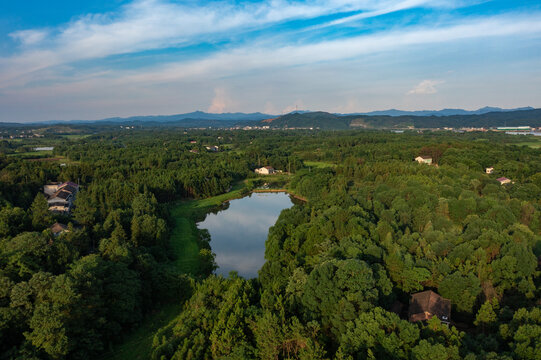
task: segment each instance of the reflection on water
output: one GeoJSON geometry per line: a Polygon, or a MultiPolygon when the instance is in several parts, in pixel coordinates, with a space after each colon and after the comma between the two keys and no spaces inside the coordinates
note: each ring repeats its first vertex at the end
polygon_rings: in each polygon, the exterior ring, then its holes
{"type": "Polygon", "coordinates": [[[257,277],[257,273],[264,262],[265,243],[269,229],[276,221],[281,211],[292,206],[291,198],[285,193],[253,193],[250,197],[230,201],[226,209],[217,213],[208,214],[205,220],[197,225],[201,229],[208,229],[211,236],[211,247],[216,256],[216,261],[219,267],[215,273],[226,275],[232,270],[236,271],[242,276],[248,278],[257,277]]]}

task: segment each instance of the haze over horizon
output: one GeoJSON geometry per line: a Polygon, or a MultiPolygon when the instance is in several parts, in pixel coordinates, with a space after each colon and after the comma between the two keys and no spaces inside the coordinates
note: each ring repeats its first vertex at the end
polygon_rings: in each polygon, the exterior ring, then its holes
{"type": "Polygon", "coordinates": [[[488,106],[507,108],[541,107],[541,5],[538,1],[364,0],[270,1],[211,1],[207,2],[155,0],[101,0],[83,4],[61,0],[53,1],[3,2],[0,6],[0,122],[24,122],[46,120],[97,119],[153,114],[179,114],[199,109],[213,113],[234,112],[280,114],[300,108],[340,113],[366,112],[387,109],[416,110],[458,108],[473,110],[488,106]]]}

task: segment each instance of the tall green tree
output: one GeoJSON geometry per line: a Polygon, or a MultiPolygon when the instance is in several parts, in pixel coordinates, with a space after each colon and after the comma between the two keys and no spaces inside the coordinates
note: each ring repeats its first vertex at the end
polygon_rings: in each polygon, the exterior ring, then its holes
{"type": "Polygon", "coordinates": [[[48,210],[48,204],[47,200],[43,194],[38,193],[34,199],[30,209],[33,228],[38,231],[50,226],[52,222],[52,218],[51,214],[48,210]]]}

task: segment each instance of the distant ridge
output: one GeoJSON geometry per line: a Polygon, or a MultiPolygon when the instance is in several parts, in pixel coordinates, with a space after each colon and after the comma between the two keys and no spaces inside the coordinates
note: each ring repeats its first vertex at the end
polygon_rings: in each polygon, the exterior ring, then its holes
{"type": "MultiPolygon", "coordinates": [[[[237,122],[252,121],[259,121],[269,119],[274,119],[280,117],[279,115],[266,114],[261,112],[249,113],[235,112],[237,113],[209,113],[201,111],[187,113],[168,115],[149,115],[125,117],[113,117],[96,120],[56,120],[38,121],[23,123],[28,125],[35,124],[70,124],[113,123],[152,123],[169,123],[187,121],[191,123],[198,120],[213,121],[213,125],[217,121],[237,122]]],[[[442,116],[465,115],[481,115],[493,112],[510,112],[530,110],[535,110],[531,107],[526,107],[511,109],[505,109],[497,107],[484,107],[477,110],[450,109],[434,110],[407,111],[394,109],[361,113],[350,113],[346,114],[336,113],[333,115],[342,117],[347,116],[357,116],[361,115],[370,116],[389,116],[393,117],[406,116],[442,116]]],[[[307,110],[296,110],[282,116],[305,114],[311,114],[316,112],[307,110]]],[[[14,121],[13,124],[18,124],[14,121]]]]}
{"type": "Polygon", "coordinates": [[[98,120],[53,120],[36,122],[32,122],[32,124],[44,124],[69,123],[73,124],[106,122],[107,123],[123,123],[146,122],[162,122],[166,123],[171,122],[176,122],[184,120],[205,120],[228,121],[258,121],[275,117],[278,115],[269,115],[258,112],[254,113],[208,113],[201,111],[196,111],[191,113],[168,115],[153,115],[143,116],[121,117],[114,117],[98,120]]]}
{"type": "Polygon", "coordinates": [[[197,128],[223,128],[251,126],[260,126],[276,128],[352,129],[405,128],[481,127],[518,126],[527,125],[533,127],[541,127],[541,109],[536,109],[529,107],[514,109],[506,109],[485,107],[480,109],[472,111],[457,109],[448,109],[432,111],[428,110],[410,112],[398,110],[388,110],[380,112],[371,112],[364,114],[333,114],[321,111],[312,112],[305,110],[297,110],[281,116],[259,113],[226,113],[218,114],[199,111],[184,114],[168,115],[135,116],[126,118],[116,117],[99,120],[50,121],[27,123],[0,123],[0,127],[11,126],[76,125],[89,125],[155,127],[159,126],[170,127],[197,128]]]}
{"type": "Polygon", "coordinates": [[[524,107],[509,109],[505,109],[497,107],[487,107],[489,106],[475,110],[453,109],[431,110],[410,111],[398,110],[394,109],[368,112],[364,113],[359,113],[343,114],[346,115],[373,115],[396,116],[404,116],[408,115],[417,116],[441,116],[464,115],[480,115],[492,112],[507,112],[529,110],[534,110],[534,107],[524,107]]]}
{"type": "Polygon", "coordinates": [[[498,111],[479,114],[426,116],[408,115],[393,116],[387,115],[342,115],[323,112],[299,113],[292,113],[284,115],[270,121],[261,121],[259,125],[265,125],[275,128],[297,128],[344,129],[354,128],[361,129],[402,128],[441,128],[445,127],[456,128],[466,127],[487,128],[506,126],[522,126],[541,127],[541,108],[528,110],[498,111]]]}

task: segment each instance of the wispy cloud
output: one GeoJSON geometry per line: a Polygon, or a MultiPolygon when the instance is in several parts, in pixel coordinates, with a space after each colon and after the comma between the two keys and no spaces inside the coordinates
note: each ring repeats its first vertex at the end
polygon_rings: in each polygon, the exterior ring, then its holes
{"type": "Polygon", "coordinates": [[[533,34],[541,34],[541,14],[533,14],[520,17],[514,16],[504,16],[473,19],[457,25],[437,28],[418,27],[407,30],[397,30],[305,45],[283,45],[274,47],[260,46],[256,44],[218,53],[204,59],[160,66],[154,70],[150,69],[131,75],[127,74],[122,80],[135,83],[151,81],[156,83],[209,76],[214,77],[225,77],[256,69],[261,70],[265,69],[270,71],[274,68],[353,59],[366,55],[381,52],[397,50],[413,46],[429,44],[442,44],[465,39],[478,39],[494,37],[533,34]]]}
{"type": "MultiPolygon", "coordinates": [[[[262,28],[281,22],[299,19],[308,19],[350,12],[363,12],[355,17],[366,18],[421,5],[430,6],[428,0],[387,0],[383,1],[371,0],[320,0],[309,2],[278,0],[263,2],[235,4],[227,1],[218,1],[207,3],[173,3],[162,0],[138,0],[121,8],[118,13],[104,14],[90,14],[52,30],[32,29],[12,33],[11,37],[19,41],[23,45],[21,53],[7,58],[0,59],[0,81],[6,81],[46,68],[88,59],[104,58],[114,55],[183,46],[202,41],[213,41],[233,37],[239,33],[262,28]]],[[[342,21],[350,21],[352,17],[346,18],[342,21]]],[[[437,6],[442,2],[449,2],[440,0],[437,6]]]]}
{"type": "Polygon", "coordinates": [[[409,95],[423,95],[434,94],[438,92],[436,85],[438,85],[444,83],[444,81],[440,80],[432,80],[428,79],[422,81],[406,93],[409,95]]]}
{"type": "MultiPolygon", "coordinates": [[[[380,89],[380,94],[392,92],[412,102],[424,99],[436,101],[437,96],[407,96],[444,92],[456,84],[443,74],[426,72],[426,61],[433,53],[422,54],[425,49],[439,46],[439,50],[466,47],[474,43],[482,47],[495,39],[510,42],[512,38],[531,47],[541,41],[541,8],[535,7],[530,11],[470,12],[464,17],[441,9],[466,7],[484,0],[356,0],[327,0],[303,1],[283,0],[235,2],[226,0],[208,2],[157,0],[136,0],[111,13],[89,14],[62,25],[11,32],[10,36],[17,44],[11,54],[0,58],[0,118],[3,107],[31,103],[41,109],[54,103],[56,98],[68,99],[56,108],[83,106],[105,109],[124,108],[133,103],[129,111],[144,111],[143,104],[151,98],[158,112],[170,103],[169,109],[177,109],[181,92],[184,109],[191,111],[197,98],[198,107],[213,112],[242,110],[246,90],[241,82],[248,78],[266,95],[260,106],[273,113],[294,109],[294,105],[322,108],[313,98],[326,99],[321,93],[334,91],[328,82],[319,88],[297,86],[297,92],[292,90],[291,77],[299,69],[306,74],[305,81],[322,76],[310,74],[310,69],[326,67],[334,72],[358,71],[375,57],[395,62],[391,66],[403,66],[395,55],[399,51],[415,58],[409,68],[417,66],[417,74],[395,72],[394,88],[380,89]],[[270,91],[266,84],[276,81],[279,93],[270,91]],[[200,46],[210,50],[206,51],[191,50],[200,46]],[[341,68],[345,63],[354,64],[346,70],[341,68]],[[280,80],[277,74],[288,74],[280,80]]],[[[351,113],[366,105],[357,96],[359,86],[375,89],[380,83],[343,85],[350,77],[344,75],[338,87],[349,87],[342,107],[351,113]]],[[[383,75],[389,72],[381,66],[375,68],[383,75]]],[[[457,52],[454,60],[459,64],[462,56],[457,52]]]]}
{"type": "Polygon", "coordinates": [[[309,29],[320,29],[322,28],[340,25],[387,14],[408,9],[420,7],[428,7],[432,8],[445,7],[459,7],[464,6],[464,3],[459,1],[449,1],[441,0],[443,1],[425,0],[405,0],[403,1],[381,1],[378,7],[352,15],[345,16],[334,20],[313,26],[309,29]]]}
{"type": "Polygon", "coordinates": [[[17,41],[23,46],[30,46],[38,44],[42,42],[49,35],[49,31],[45,30],[24,30],[20,31],[17,31],[9,34],[10,37],[17,41]]]}
{"type": "Polygon", "coordinates": [[[234,105],[233,101],[229,95],[223,87],[219,87],[214,89],[215,95],[207,111],[211,113],[222,113],[226,111],[234,105]]]}

